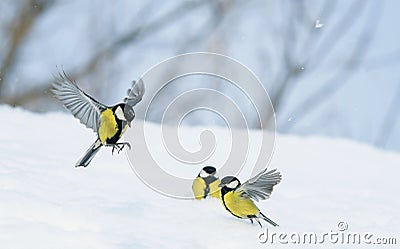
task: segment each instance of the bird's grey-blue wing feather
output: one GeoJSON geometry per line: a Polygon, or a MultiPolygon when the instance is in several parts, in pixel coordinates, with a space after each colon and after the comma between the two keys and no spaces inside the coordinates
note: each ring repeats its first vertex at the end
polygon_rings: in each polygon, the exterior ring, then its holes
{"type": "Polygon", "coordinates": [[[88,128],[92,128],[94,132],[97,132],[99,125],[100,113],[108,107],[100,103],[96,100],[84,92],[77,86],[76,82],[72,80],[67,76],[65,72],[59,72],[59,76],[55,77],[55,81],[51,90],[55,97],[60,100],[69,111],[83,124],[88,128]]]}
{"type": "Polygon", "coordinates": [[[141,78],[137,81],[133,81],[130,89],[128,89],[127,96],[124,100],[125,104],[127,104],[133,107],[134,106],[141,101],[145,92],[144,84],[141,78]]]}
{"type": "Polygon", "coordinates": [[[236,191],[240,193],[243,197],[252,199],[256,201],[268,199],[272,193],[273,187],[281,181],[282,177],[280,173],[276,169],[268,171],[265,169],[254,177],[250,179],[241,185],[239,187],[236,191]]]}

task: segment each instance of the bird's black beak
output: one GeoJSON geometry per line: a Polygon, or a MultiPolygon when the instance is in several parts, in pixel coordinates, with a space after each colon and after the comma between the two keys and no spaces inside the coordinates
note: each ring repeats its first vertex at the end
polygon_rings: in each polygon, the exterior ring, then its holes
{"type": "Polygon", "coordinates": [[[129,129],[131,126],[131,122],[128,122],[129,129]]]}
{"type": "Polygon", "coordinates": [[[225,184],[223,183],[218,183],[220,184],[217,186],[221,188],[225,186],[225,184]]]}

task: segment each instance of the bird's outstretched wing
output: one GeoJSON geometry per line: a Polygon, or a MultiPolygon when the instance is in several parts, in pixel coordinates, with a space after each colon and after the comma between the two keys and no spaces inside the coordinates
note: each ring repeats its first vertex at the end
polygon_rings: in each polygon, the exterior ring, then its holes
{"type": "Polygon", "coordinates": [[[130,89],[128,89],[127,96],[124,100],[125,104],[127,104],[133,107],[134,106],[142,100],[145,90],[143,81],[142,80],[142,79],[137,80],[139,81],[133,81],[130,89]]]}
{"type": "Polygon", "coordinates": [[[88,95],[84,92],[77,86],[76,82],[70,79],[63,70],[59,75],[55,77],[55,81],[52,86],[51,92],[55,95],[56,98],[60,100],[67,109],[83,124],[87,127],[92,129],[97,132],[99,124],[99,119],[101,111],[105,110],[107,107],[88,95]]]}
{"type": "Polygon", "coordinates": [[[244,197],[250,198],[256,201],[268,199],[270,196],[274,186],[280,182],[282,178],[281,174],[275,169],[268,171],[266,169],[261,172],[238,187],[236,191],[244,197]]]}

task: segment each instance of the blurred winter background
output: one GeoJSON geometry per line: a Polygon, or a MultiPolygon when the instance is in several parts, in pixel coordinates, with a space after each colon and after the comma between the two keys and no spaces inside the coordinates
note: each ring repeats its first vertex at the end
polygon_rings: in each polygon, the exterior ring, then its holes
{"type": "MultiPolygon", "coordinates": [[[[398,118],[400,111],[400,35],[398,29],[400,2],[395,0],[379,1],[370,0],[334,1],[305,0],[253,1],[208,0],[180,1],[95,1],[2,0],[0,4],[0,103],[21,107],[37,112],[43,112],[63,108],[47,92],[57,70],[56,65],[65,69],[83,88],[103,102],[113,104],[121,100],[131,81],[141,75],[152,66],[172,56],[183,53],[199,51],[215,52],[230,56],[250,68],[260,79],[269,93],[276,112],[277,132],[307,135],[321,135],[347,138],[371,144],[389,150],[400,151],[400,124],[398,118]]],[[[237,96],[228,85],[216,82],[213,87],[234,97],[237,102],[247,105],[242,96],[237,96]]],[[[215,124],[214,115],[193,116],[189,124],[215,124]]],[[[168,88],[167,95],[174,96],[180,91],[178,86],[168,88]]],[[[169,98],[164,98],[154,103],[163,108],[168,104],[169,98]]],[[[205,99],[194,99],[200,103],[205,99]]],[[[255,129],[258,124],[251,124],[255,129]]]]}

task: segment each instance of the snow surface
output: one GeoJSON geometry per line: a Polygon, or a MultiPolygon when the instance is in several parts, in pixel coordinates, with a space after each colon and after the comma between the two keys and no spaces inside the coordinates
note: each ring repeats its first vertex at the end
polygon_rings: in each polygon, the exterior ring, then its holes
{"type": "MultiPolygon", "coordinates": [[[[378,236],[395,237],[400,244],[400,223],[399,216],[400,202],[398,198],[400,155],[378,150],[368,146],[344,140],[316,137],[303,138],[278,135],[274,154],[269,167],[280,169],[284,180],[275,188],[270,200],[257,203],[261,210],[281,226],[276,228],[265,225],[263,229],[246,221],[237,219],[225,211],[217,200],[212,199],[201,201],[173,199],[159,194],[144,185],[133,172],[124,154],[112,156],[110,149],[102,149],[87,168],[75,168],[74,163],[94,140],[94,134],[83,126],[69,114],[61,113],[35,114],[6,106],[0,106],[1,124],[0,143],[0,248],[7,248],[220,248],[310,248],[310,245],[259,244],[258,236],[267,226],[270,231],[293,233],[312,232],[322,233],[337,229],[337,222],[344,221],[349,225],[348,230],[354,232],[370,232],[378,236]]],[[[339,245],[338,248],[378,248],[372,245],[339,245]]],[[[336,247],[328,243],[320,247],[336,247]]],[[[192,128],[183,127],[189,133],[192,128]]],[[[396,246],[385,246],[381,248],[391,248],[396,246]]],[[[157,124],[149,124],[156,129],[157,124]]]]}

